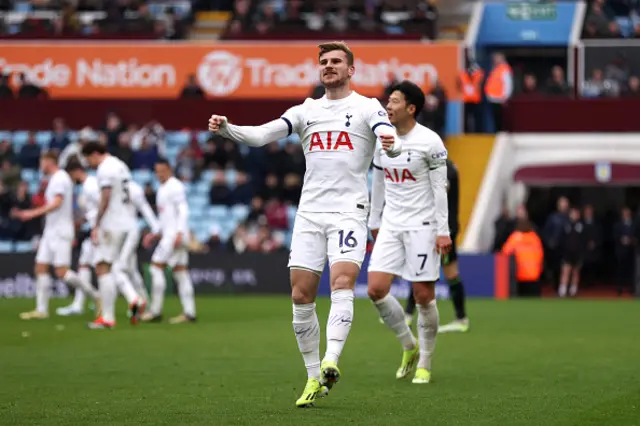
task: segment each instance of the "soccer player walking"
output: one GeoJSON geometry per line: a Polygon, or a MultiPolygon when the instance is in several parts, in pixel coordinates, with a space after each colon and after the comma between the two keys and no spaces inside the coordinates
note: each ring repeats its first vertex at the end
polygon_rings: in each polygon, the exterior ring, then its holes
{"type": "Polygon", "coordinates": [[[431,360],[435,347],[439,318],[435,295],[435,283],[439,277],[441,255],[447,253],[452,244],[449,233],[447,202],[447,152],[440,137],[434,132],[416,122],[415,118],[420,112],[425,102],[425,95],[418,86],[408,81],[404,81],[393,88],[387,106],[390,122],[395,126],[403,147],[401,155],[391,158],[383,153],[377,152],[374,158],[374,177],[372,191],[372,212],[369,223],[375,242],[368,270],[368,293],[385,324],[395,333],[403,348],[404,352],[401,365],[396,374],[396,378],[401,379],[407,377],[418,363],[413,382],[419,384],[429,383],[431,376],[431,360]],[[389,292],[395,275],[411,282],[418,306],[418,343],[406,323],[402,306],[389,292]]]}
{"type": "Polygon", "coordinates": [[[366,224],[369,207],[367,175],[376,147],[378,137],[390,157],[399,154],[401,147],[385,111],[377,100],[362,96],[351,90],[349,81],[355,72],[354,55],[345,43],[336,42],[320,44],[319,61],[320,79],[327,93],[318,100],[308,99],[302,104],[291,108],[278,119],[257,127],[230,125],[225,116],[213,115],[209,121],[209,129],[233,140],[253,146],[262,146],[274,140],[282,139],[295,132],[299,135],[306,159],[306,170],[300,203],[295,221],[289,262],[293,307],[293,328],[307,371],[308,378],[306,386],[296,405],[302,407],[313,405],[316,399],[325,395],[341,377],[338,363],[352,324],[354,313],[354,285],[364,259],[368,232],[366,224]],[[320,277],[328,257],[330,268],[331,305],[327,326],[327,348],[324,358],[320,363],[320,331],[315,302],[320,277]]]}

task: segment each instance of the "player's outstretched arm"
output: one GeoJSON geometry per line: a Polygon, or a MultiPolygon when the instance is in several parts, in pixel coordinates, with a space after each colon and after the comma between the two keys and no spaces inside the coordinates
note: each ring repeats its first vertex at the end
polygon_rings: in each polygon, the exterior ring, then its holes
{"type": "Polygon", "coordinates": [[[371,194],[371,209],[368,226],[372,230],[376,230],[380,228],[385,198],[384,173],[381,165],[380,156],[380,152],[376,149],[373,162],[373,178],[371,194]]]}
{"type": "Polygon", "coordinates": [[[21,220],[26,221],[43,216],[49,213],[58,209],[62,205],[64,197],[58,193],[51,202],[46,204],[43,206],[36,208],[22,211],[18,211],[12,215],[21,220]]]}
{"type": "Polygon", "coordinates": [[[240,126],[229,124],[226,117],[222,116],[213,115],[209,121],[209,130],[229,139],[252,146],[257,147],[263,146],[271,142],[279,140],[288,137],[292,132],[292,125],[287,119],[283,117],[260,126],[240,126]]]}

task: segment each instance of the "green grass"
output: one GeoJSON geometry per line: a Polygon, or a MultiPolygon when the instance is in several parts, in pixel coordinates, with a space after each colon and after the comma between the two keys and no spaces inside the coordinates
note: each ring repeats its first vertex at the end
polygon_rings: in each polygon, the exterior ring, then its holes
{"type": "MultiPolygon", "coordinates": [[[[440,335],[434,361],[434,382],[423,387],[393,378],[402,353],[393,335],[379,323],[373,308],[367,300],[357,300],[354,326],[341,361],[342,381],[314,409],[297,409],[293,406],[307,378],[291,328],[291,305],[286,297],[214,297],[197,299],[200,323],[171,326],[167,324],[130,326],[123,319],[115,331],[86,330],[86,318],[55,318],[39,322],[20,322],[18,312],[32,308],[33,301],[0,299],[0,425],[260,425],[439,425],[627,426],[640,424],[640,305],[633,301],[469,301],[473,329],[465,335],[440,335]]],[[[450,302],[439,304],[443,322],[452,318],[450,302]]],[[[319,301],[320,323],[326,322],[328,299],[319,301]]],[[[177,299],[167,300],[166,314],[179,312],[177,299]]],[[[53,301],[57,307],[67,301],[53,301]]]]}

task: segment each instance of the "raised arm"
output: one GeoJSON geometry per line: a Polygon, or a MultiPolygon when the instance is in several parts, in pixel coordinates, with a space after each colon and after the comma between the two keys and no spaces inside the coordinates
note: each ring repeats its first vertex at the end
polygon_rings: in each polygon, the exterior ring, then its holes
{"type": "Polygon", "coordinates": [[[390,122],[387,113],[378,100],[374,99],[370,99],[368,104],[367,119],[369,125],[371,129],[377,137],[382,143],[387,155],[391,158],[397,157],[402,152],[402,142],[399,138],[394,127],[390,122]]]}

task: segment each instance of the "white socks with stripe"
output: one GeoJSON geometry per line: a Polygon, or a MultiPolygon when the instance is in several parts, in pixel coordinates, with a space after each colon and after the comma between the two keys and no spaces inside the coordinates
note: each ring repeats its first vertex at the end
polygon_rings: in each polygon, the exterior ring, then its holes
{"type": "Polygon", "coordinates": [[[320,379],[320,328],[316,312],[316,306],[314,302],[309,304],[293,304],[293,330],[308,373],[308,378],[320,379]]]}
{"type": "Polygon", "coordinates": [[[174,276],[177,283],[179,296],[183,309],[184,314],[192,318],[196,318],[196,313],[194,295],[194,289],[188,270],[181,270],[174,273],[174,276]]]}
{"type": "Polygon", "coordinates": [[[418,364],[418,368],[425,368],[430,371],[431,369],[431,358],[435,349],[439,320],[439,314],[436,300],[432,300],[425,306],[417,305],[418,311],[418,335],[420,347],[420,355],[418,364]]]}
{"type": "Polygon", "coordinates": [[[327,349],[325,355],[325,360],[337,363],[343,349],[351,328],[354,314],[354,291],[349,289],[334,290],[331,294],[331,306],[327,326],[327,349]]]}

